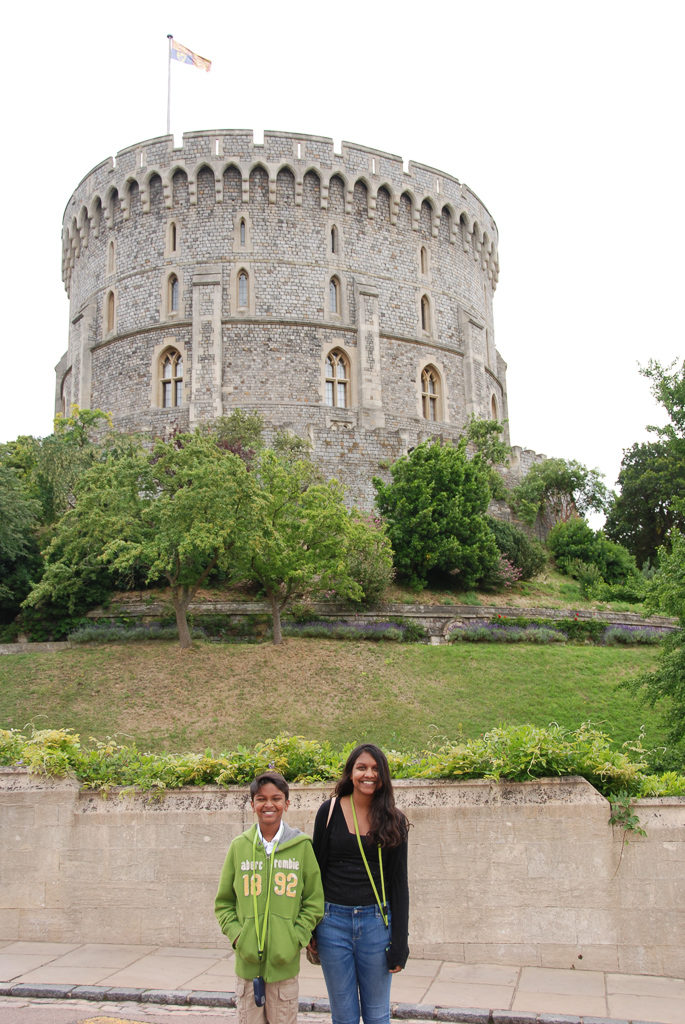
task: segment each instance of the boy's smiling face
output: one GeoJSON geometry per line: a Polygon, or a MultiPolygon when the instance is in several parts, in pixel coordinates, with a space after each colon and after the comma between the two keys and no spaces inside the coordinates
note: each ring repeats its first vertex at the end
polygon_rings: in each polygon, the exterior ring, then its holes
{"type": "Polygon", "coordinates": [[[262,835],[268,841],[274,837],[280,826],[282,817],[289,805],[289,801],[277,786],[270,781],[261,786],[252,800],[252,808],[257,817],[262,835]]]}

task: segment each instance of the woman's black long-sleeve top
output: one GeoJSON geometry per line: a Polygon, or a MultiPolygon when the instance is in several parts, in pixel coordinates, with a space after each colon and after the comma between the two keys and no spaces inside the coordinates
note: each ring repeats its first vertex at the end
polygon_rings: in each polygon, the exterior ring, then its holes
{"type": "MultiPolygon", "coordinates": [[[[325,899],[329,902],[347,905],[363,905],[376,903],[359,851],[355,834],[349,832],[338,798],[327,828],[330,800],[325,801],[318,810],[315,821],[313,840],[314,850],[321,870],[325,899]],[[354,877],[350,877],[344,900],[340,894],[346,863],[350,865],[351,848],[347,848],[348,860],[344,858],[343,845],[347,846],[347,836],[354,845],[359,865],[355,865],[354,877]]],[[[391,912],[391,943],[388,957],[389,967],[404,967],[409,954],[408,941],[408,920],[409,900],[407,866],[407,838],[398,847],[381,849],[386,893],[391,912]]],[[[363,840],[368,862],[380,896],[377,848],[363,840]]]]}

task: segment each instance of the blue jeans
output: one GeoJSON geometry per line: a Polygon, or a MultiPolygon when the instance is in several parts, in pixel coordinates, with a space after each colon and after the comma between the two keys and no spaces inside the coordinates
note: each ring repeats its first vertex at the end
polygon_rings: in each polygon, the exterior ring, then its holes
{"type": "Polygon", "coordinates": [[[388,969],[386,950],[390,943],[390,928],[385,925],[377,905],[356,907],[336,905],[326,902],[324,917],[316,928],[317,946],[330,1001],[332,1024],[358,1024],[361,1012],[365,1024],[389,1024],[391,975],[388,969]]]}

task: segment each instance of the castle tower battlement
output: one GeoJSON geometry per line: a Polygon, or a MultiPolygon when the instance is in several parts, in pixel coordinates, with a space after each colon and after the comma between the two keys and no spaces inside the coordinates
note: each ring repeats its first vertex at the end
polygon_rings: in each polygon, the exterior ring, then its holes
{"type": "Polygon", "coordinates": [[[63,223],[63,278],[70,300],[69,347],[57,368],[56,410],[75,404],[109,410],[117,427],[159,434],[189,428],[240,408],[261,412],[269,429],[289,429],[310,440],[323,470],[347,484],[351,501],[371,506],[371,478],[383,465],[430,436],[459,437],[471,416],[507,420],[506,365],[495,347],[492,302],[499,274],[497,224],[476,194],[450,174],[381,151],[344,142],[338,155],[330,138],[268,131],[259,145],[246,130],[187,132],[179,149],[170,135],[139,143],[96,165],[80,182],[66,206],[63,223]]]}

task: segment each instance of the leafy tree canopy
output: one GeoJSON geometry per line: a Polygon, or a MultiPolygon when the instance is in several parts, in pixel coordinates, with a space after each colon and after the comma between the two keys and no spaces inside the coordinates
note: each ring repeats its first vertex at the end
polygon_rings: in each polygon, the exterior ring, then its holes
{"type": "Polygon", "coordinates": [[[73,405],[68,416],[60,414],[55,418],[53,433],[42,439],[24,435],[2,446],[0,453],[0,462],[18,470],[24,478],[28,493],[40,503],[40,523],[48,526],[55,523],[68,508],[73,507],[76,482],[83,471],[101,456],[110,444],[116,444],[119,436],[110,432],[111,420],[109,415],[99,410],[82,409],[73,405]]]}
{"type": "Polygon", "coordinates": [[[416,590],[425,587],[431,574],[438,572],[451,574],[463,589],[473,587],[494,568],[498,560],[498,550],[485,516],[490,498],[488,468],[481,456],[467,457],[465,437],[456,446],[438,441],[425,442],[392,465],[390,484],[375,477],[376,500],[395,554],[395,568],[416,590]]]}
{"type": "Polygon", "coordinates": [[[533,465],[523,480],[512,492],[512,506],[520,519],[531,526],[537,524],[542,533],[553,523],[568,521],[574,514],[583,516],[592,511],[602,512],[606,508],[608,493],[602,479],[602,474],[596,469],[591,469],[574,460],[551,458],[533,465]]]}
{"type": "Polygon", "coordinates": [[[40,509],[39,502],[29,494],[24,480],[18,471],[0,463],[0,622],[11,621],[18,612],[20,604],[30,589],[32,576],[40,572],[40,560],[35,534],[40,509]]]}
{"type": "Polygon", "coordinates": [[[341,596],[359,600],[364,595],[361,586],[353,577],[348,556],[351,541],[361,530],[359,521],[352,518],[344,503],[342,487],[335,481],[320,483],[317,469],[307,459],[294,457],[292,451],[282,454],[267,448],[260,453],[254,476],[257,495],[252,514],[250,544],[243,547],[243,576],[255,580],[263,588],[272,611],[274,644],[282,642],[281,613],[289,602],[333,590],[341,596]]]}
{"type": "Polygon", "coordinates": [[[679,530],[674,530],[670,539],[670,550],[662,549],[660,553],[659,566],[650,582],[646,603],[650,611],[661,611],[678,618],[682,626],[685,627],[685,535],[679,530]]]}
{"type": "Polygon", "coordinates": [[[685,535],[678,530],[674,530],[670,539],[670,548],[659,548],[659,568],[650,582],[646,602],[648,608],[653,611],[661,611],[679,618],[680,628],[669,635],[662,642],[658,662],[654,671],[637,677],[628,683],[629,688],[638,693],[650,704],[665,701],[665,714],[669,727],[669,738],[676,744],[685,740],[685,535]]]}
{"type": "Polygon", "coordinates": [[[610,538],[625,545],[635,556],[639,566],[655,559],[657,549],[667,543],[670,531],[675,527],[685,527],[685,517],[674,502],[675,496],[685,494],[685,442],[676,446],[661,440],[647,443],[636,444],[624,452],[618,479],[620,494],[614,496],[607,515],[605,530],[610,538]]]}
{"type": "Polygon", "coordinates": [[[677,506],[676,498],[685,494],[685,361],[678,370],[675,363],[665,368],[655,361],[651,361],[641,372],[652,381],[652,392],[669,415],[670,423],[663,427],[648,426],[649,430],[658,435],[658,440],[649,443],[635,444],[624,452],[618,479],[621,493],[614,497],[608,513],[605,528],[608,536],[626,546],[635,555],[639,566],[653,560],[660,545],[668,545],[669,532],[675,527],[685,529],[685,512],[677,506]]]}
{"type": "Polygon", "coordinates": [[[646,377],[652,381],[652,391],[654,398],[665,408],[671,422],[663,427],[649,426],[648,429],[654,432],[667,441],[685,440],[685,359],[678,369],[677,360],[665,368],[657,360],[650,360],[646,366],[639,371],[646,377]]]}
{"type": "Polygon", "coordinates": [[[249,543],[255,490],[243,460],[219,446],[215,437],[200,432],[179,435],[167,441],[157,440],[149,450],[139,441],[130,438],[128,450],[115,452],[86,471],[78,482],[75,507],[60,520],[48,557],[45,575],[26,601],[31,606],[63,596],[86,565],[95,571],[104,564],[119,574],[142,573],[147,582],[165,581],[170,589],[182,648],[191,644],[187,618],[188,604],[214,567],[231,572],[239,545],[249,543]]]}
{"type": "Polygon", "coordinates": [[[492,499],[504,500],[508,494],[502,478],[496,467],[508,463],[511,448],[502,440],[504,425],[496,420],[487,420],[477,419],[472,415],[467,427],[465,434],[467,441],[483,459],[489,467],[489,482],[492,499]]]}

